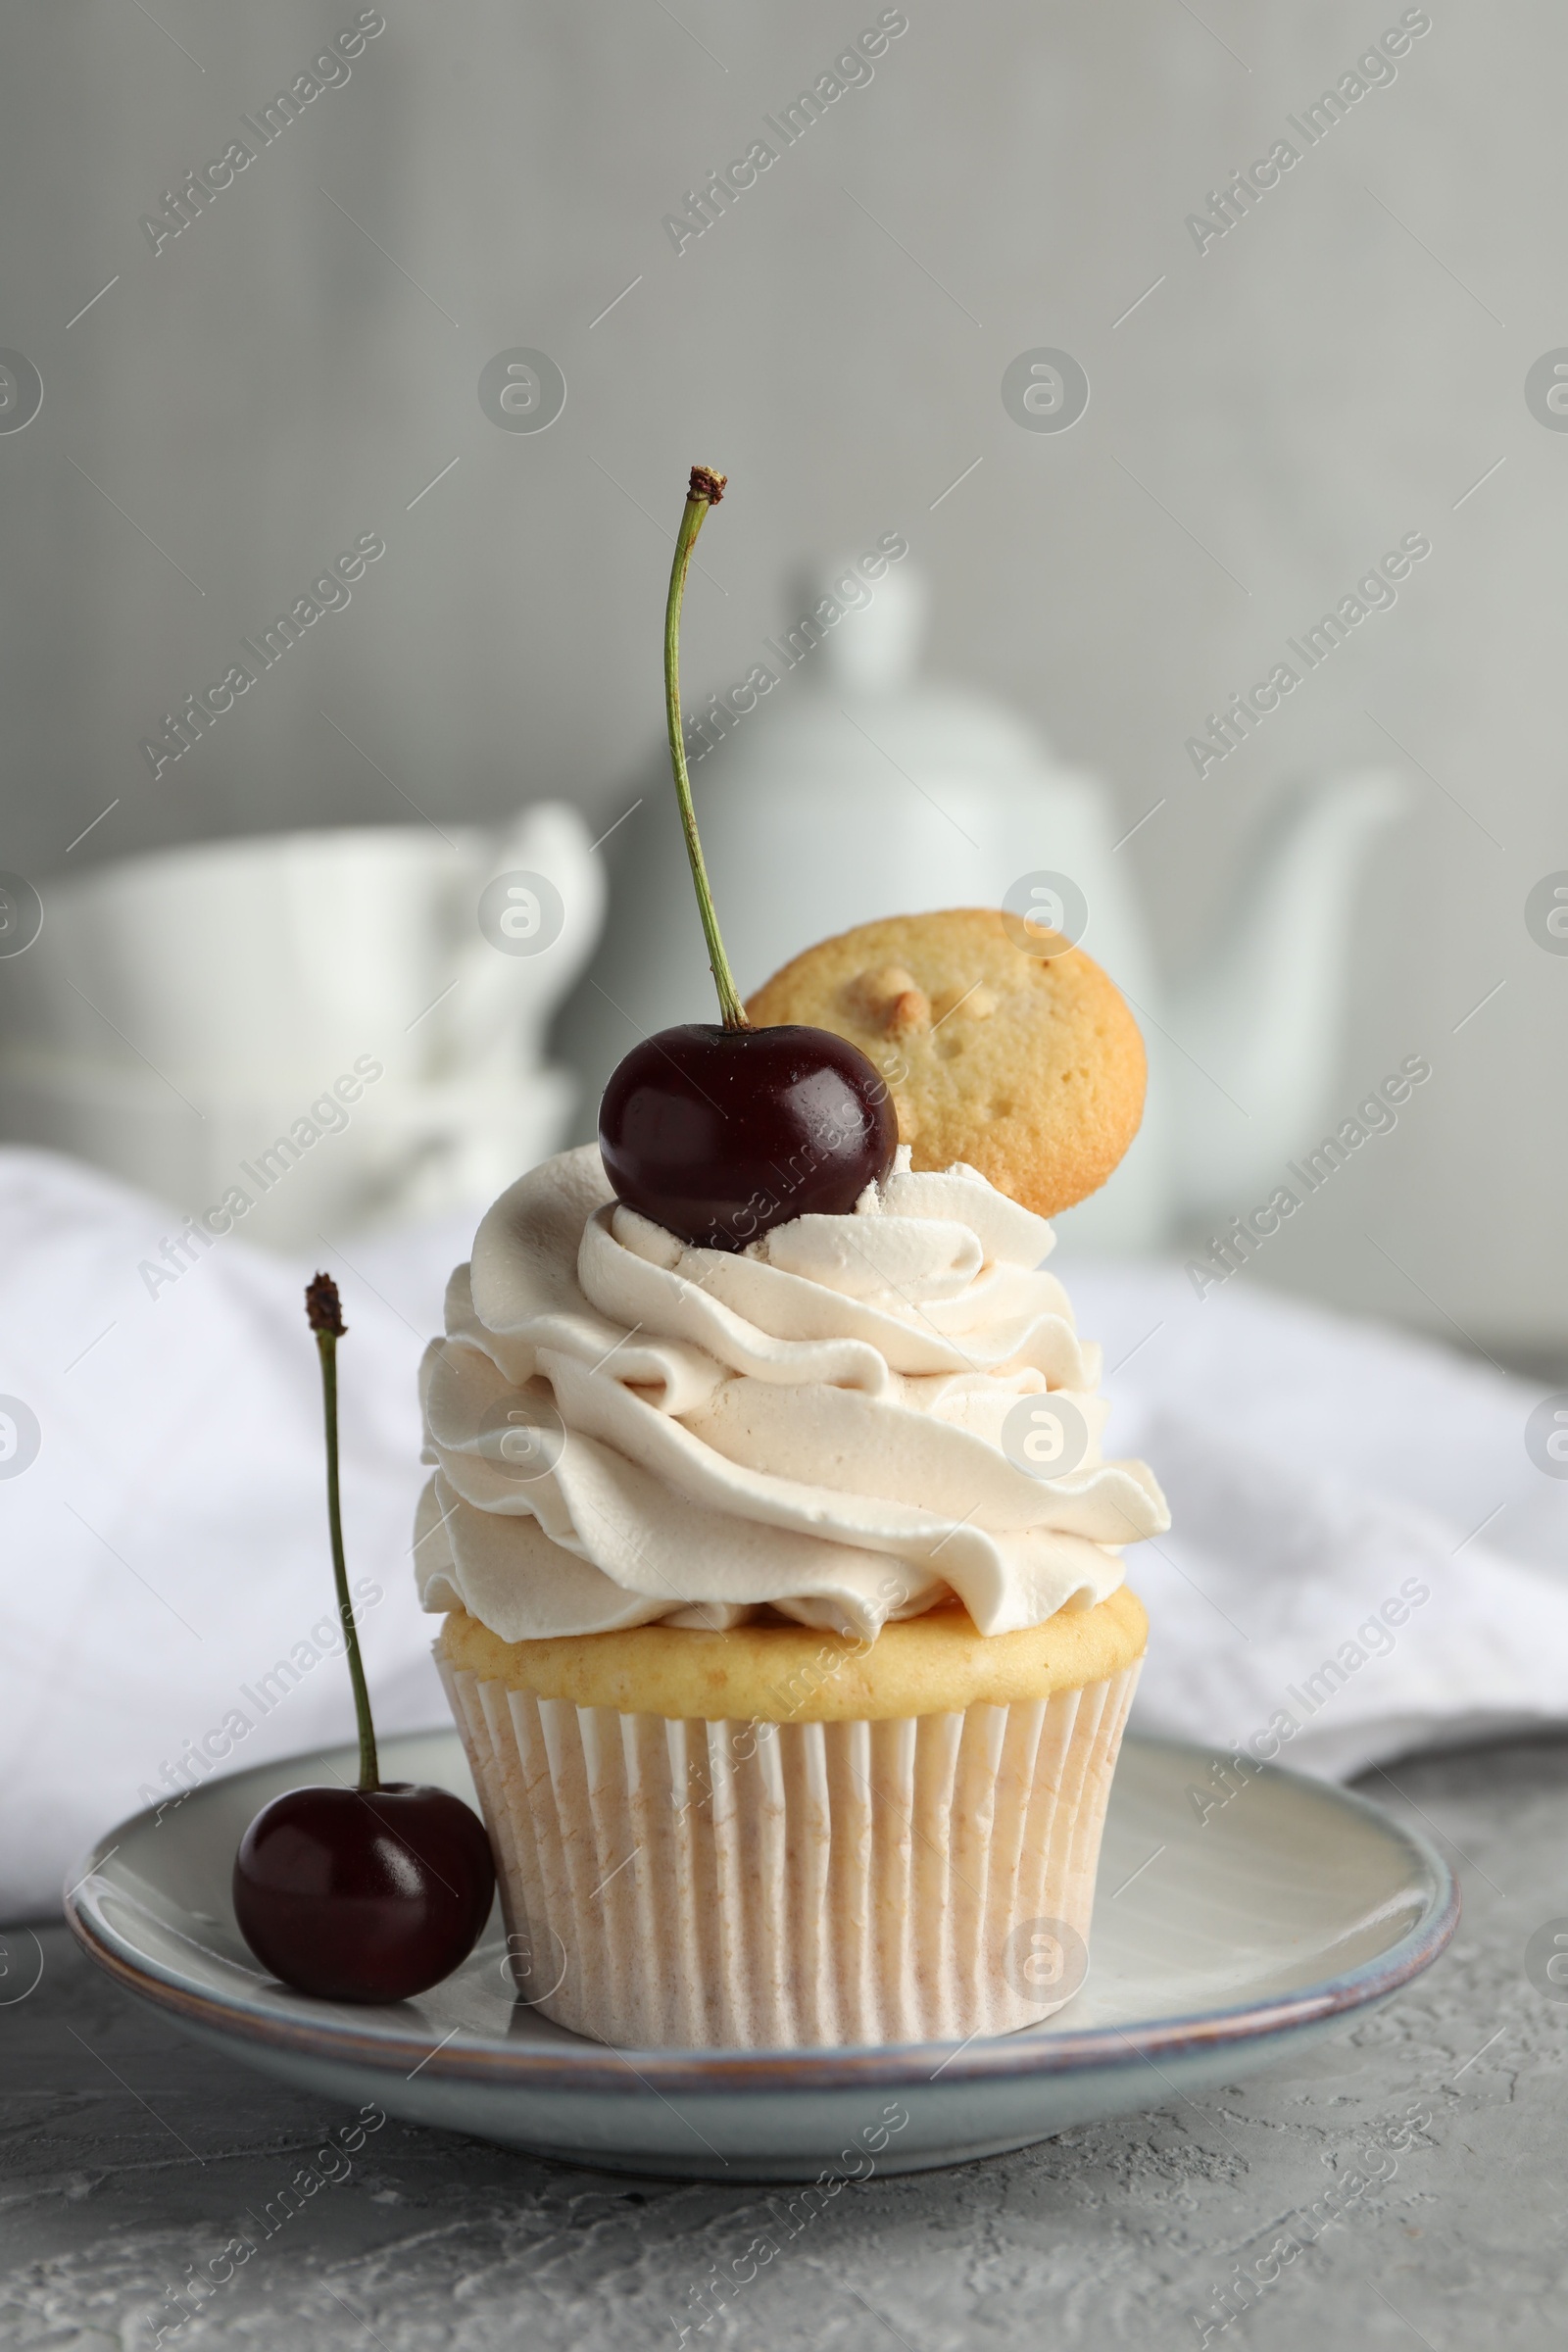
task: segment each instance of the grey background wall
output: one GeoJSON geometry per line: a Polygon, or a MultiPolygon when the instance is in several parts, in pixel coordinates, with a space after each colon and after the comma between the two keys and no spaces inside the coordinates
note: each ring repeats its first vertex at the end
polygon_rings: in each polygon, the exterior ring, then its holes
{"type": "Polygon", "coordinates": [[[155,252],[139,220],[356,18],[353,4],[12,0],[0,28],[0,175],[7,256],[0,339],[41,371],[43,408],[0,444],[4,524],[0,865],[34,876],[181,839],[328,822],[500,814],[527,793],[565,792],[610,822],[659,737],[658,614],[683,466],[698,455],[728,466],[736,490],[689,601],[692,689],[727,684],[787,617],[793,569],[897,526],[936,585],[935,664],[1010,700],[1114,790],[1128,824],[1165,799],[1129,847],[1166,963],[1194,956],[1273,801],[1296,775],[1390,757],[1415,796],[1358,901],[1346,1102],[1405,1054],[1429,1055],[1435,1076],[1407,1117],[1275,1246],[1262,1278],[1499,1347],[1552,1348],[1565,1325],[1563,1004],[1568,966],[1526,932],[1526,893],[1568,858],[1557,691],[1568,553],[1568,441],[1526,407],[1526,370],[1568,337],[1562,103],[1568,25],[1547,0],[1431,0],[1430,28],[1232,231],[1200,252],[1185,220],[1402,16],[1399,5],[1158,0],[907,0],[907,30],[710,230],[677,253],[661,221],[881,13],[836,0],[513,6],[385,0],[385,30],[186,228],[155,252]],[[1428,533],[1432,557],[1244,747],[1199,779],[1183,746],[1223,695],[1250,684],[1403,532],[1428,533]],[[388,547],[353,596],[155,782],[137,742],[366,531],[388,547]],[[999,398],[1007,361],[1038,344],[1071,350],[1094,386],[1083,422],[1061,436],[1019,431],[999,398]],[[546,434],[499,432],[475,398],[483,363],[511,346],[542,348],[565,373],[566,409],[546,434]]]}

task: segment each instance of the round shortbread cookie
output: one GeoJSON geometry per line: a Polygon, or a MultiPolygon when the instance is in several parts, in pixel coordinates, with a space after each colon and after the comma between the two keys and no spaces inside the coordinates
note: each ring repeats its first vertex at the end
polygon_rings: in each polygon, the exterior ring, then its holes
{"type": "Polygon", "coordinates": [[[985,909],[956,909],[868,922],[808,949],[773,976],[748,1001],[747,1015],[758,1025],[804,1023],[827,1029],[857,1044],[887,1079],[915,1169],[937,1171],[962,1160],[1030,1210],[1049,1217],[1096,1191],[1116,1167],[1138,1130],[1145,1096],[1146,1060],[1141,1035],[1119,992],[1097,964],[1076,947],[1050,955],[1020,947],[1001,912],[985,909]]]}

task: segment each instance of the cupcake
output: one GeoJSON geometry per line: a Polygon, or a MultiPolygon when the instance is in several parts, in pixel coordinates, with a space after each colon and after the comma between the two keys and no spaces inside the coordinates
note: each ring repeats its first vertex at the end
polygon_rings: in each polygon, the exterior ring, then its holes
{"type": "Polygon", "coordinates": [[[1123,1583],[1122,1546],[1168,1525],[1163,1496],[1144,1465],[1105,1457],[1099,1349],[1081,1340],[1048,1256],[1051,1214],[1102,1182],[1136,1128],[1144,1090],[1142,1042],[1111,983],[1066,940],[977,909],[867,926],[796,959],[745,1009],[734,989],[704,872],[681,745],[676,643],[690,547],[724,478],[696,468],[676,546],[664,641],[671,760],[723,1024],[667,1029],[633,1050],[606,1088],[599,1141],[524,1175],[485,1215],[420,1376],[429,1463],[414,1550],[423,1606],[446,1617],[435,1650],[487,1822],[522,1995],[563,2026],[616,2045],[743,2048],[879,2043],[1004,2033],[1052,2014],[1082,1983],[1099,1848],[1112,1773],[1148,1633],[1143,1609],[1123,1583]]]}
{"type": "Polygon", "coordinates": [[[1160,1491],[1143,1465],[1102,1458],[1099,1349],[1078,1340],[1062,1286],[1043,1267],[1051,1228],[968,1168],[914,1173],[907,1147],[848,1217],[788,1220],[739,1253],[686,1245],[614,1198],[593,1146],[528,1174],[487,1212],[422,1369],[423,1413],[435,1471],[421,1503],[415,1553],[424,1607],[448,1613],[436,1649],[494,1845],[508,1926],[546,2014],[576,2031],[625,2045],[775,2046],[910,2039],[1006,2031],[1051,2013],[1080,1980],[1108,1786],[1148,1630],[1122,1580],[1121,1544],[1168,1524],[1160,1491]],[[1043,1478],[1029,1454],[1042,1441],[1072,1467],[1043,1478]]]}

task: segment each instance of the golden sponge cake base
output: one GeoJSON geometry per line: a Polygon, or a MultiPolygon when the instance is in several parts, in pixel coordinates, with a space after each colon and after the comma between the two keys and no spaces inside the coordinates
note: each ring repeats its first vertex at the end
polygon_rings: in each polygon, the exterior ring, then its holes
{"type": "Polygon", "coordinates": [[[718,1633],[655,1625],[615,1632],[509,1643],[464,1611],[448,1615],[436,1645],[437,1658],[451,1668],[535,1696],[626,1714],[716,1722],[875,1721],[960,1712],[975,1704],[1008,1705],[1105,1681],[1141,1658],[1147,1645],[1148,1615],[1125,1585],[1090,1610],[1060,1610],[1043,1625],[990,1638],[978,1633],[966,1611],[956,1604],[885,1626],[872,1644],[791,1624],[760,1621],[718,1633]]]}

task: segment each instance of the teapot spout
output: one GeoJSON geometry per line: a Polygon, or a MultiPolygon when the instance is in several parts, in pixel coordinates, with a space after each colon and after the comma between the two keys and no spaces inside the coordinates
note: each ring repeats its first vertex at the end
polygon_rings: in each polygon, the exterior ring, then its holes
{"type": "Polygon", "coordinates": [[[1371,843],[1409,804],[1403,779],[1384,768],[1349,772],[1292,794],[1269,828],[1205,965],[1171,993],[1172,1089],[1176,1099],[1176,1178],[1181,1219],[1186,1226],[1245,1212],[1286,1181],[1284,1161],[1316,1144],[1337,1070],[1348,996],[1349,940],[1355,891],[1371,843]]]}

